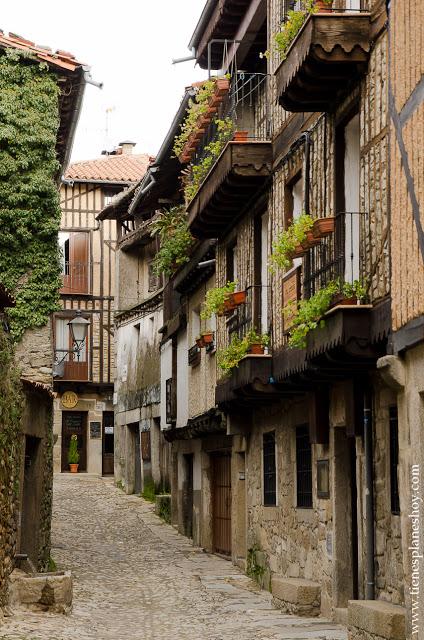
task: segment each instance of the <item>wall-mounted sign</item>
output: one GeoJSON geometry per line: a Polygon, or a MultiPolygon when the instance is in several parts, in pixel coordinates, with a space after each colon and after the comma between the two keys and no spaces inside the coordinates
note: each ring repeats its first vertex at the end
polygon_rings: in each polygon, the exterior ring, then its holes
{"type": "Polygon", "coordinates": [[[61,398],[61,402],[62,406],[66,409],[71,409],[75,407],[78,403],[78,397],[76,393],[72,391],[66,391],[62,394],[61,398]]]}
{"type": "MultiPolygon", "coordinates": [[[[297,267],[291,271],[288,275],[283,278],[282,289],[282,303],[283,309],[291,303],[297,302],[300,298],[301,290],[300,267],[297,267]]],[[[283,322],[284,324],[284,334],[290,329],[294,317],[294,313],[290,314],[285,313],[283,322]]]]}
{"type": "Polygon", "coordinates": [[[114,426],[105,426],[104,431],[105,434],[108,435],[113,435],[114,431],[114,426]]]}
{"type": "Polygon", "coordinates": [[[101,438],[101,422],[95,421],[90,421],[90,438],[101,438]]]}
{"type": "Polygon", "coordinates": [[[317,460],[317,494],[318,498],[324,499],[328,499],[330,497],[329,474],[329,459],[323,459],[321,460],[317,460]]]}

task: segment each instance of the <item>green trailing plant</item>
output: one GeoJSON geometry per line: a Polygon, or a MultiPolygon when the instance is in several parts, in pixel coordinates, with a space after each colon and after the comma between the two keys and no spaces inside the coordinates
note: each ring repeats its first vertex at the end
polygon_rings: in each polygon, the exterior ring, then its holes
{"type": "Polygon", "coordinates": [[[185,145],[192,134],[196,132],[199,117],[208,111],[210,98],[211,99],[215,92],[216,82],[217,78],[211,78],[204,82],[202,86],[198,90],[196,96],[192,99],[190,99],[186,114],[187,114],[180,128],[181,130],[180,134],[175,138],[174,143],[173,150],[176,156],[179,156],[183,150],[185,145]]]}
{"type": "MultiPolygon", "coordinates": [[[[309,15],[316,12],[315,0],[307,0],[304,5],[304,9],[298,10],[288,10],[285,21],[281,24],[280,31],[274,34],[273,39],[273,45],[270,50],[264,52],[259,56],[269,58],[272,52],[276,52],[280,55],[281,61],[285,60],[290,47],[309,15]]],[[[328,4],[332,4],[332,0],[329,0],[328,4]]]]}
{"type": "Polygon", "coordinates": [[[234,124],[231,118],[226,118],[222,120],[216,118],[215,123],[217,127],[217,134],[214,140],[207,145],[204,150],[205,154],[201,161],[197,164],[191,164],[188,170],[186,183],[184,189],[184,193],[186,202],[190,202],[197,192],[200,186],[220,155],[227,143],[232,138],[234,131],[234,124]]]}
{"type": "Polygon", "coordinates": [[[71,437],[70,444],[68,452],[68,463],[71,464],[78,464],[80,458],[78,450],[78,438],[76,434],[73,434],[71,437]]]}
{"type": "Polygon", "coordinates": [[[160,240],[160,248],[155,257],[153,263],[154,272],[158,275],[163,274],[170,276],[180,266],[188,262],[190,250],[194,240],[189,230],[186,213],[184,207],[172,207],[172,208],[160,214],[156,220],[152,223],[151,230],[152,236],[158,235],[160,240]]]}
{"type": "Polygon", "coordinates": [[[217,355],[217,361],[218,365],[225,374],[230,374],[234,368],[238,366],[240,361],[248,354],[252,344],[260,344],[264,346],[269,345],[270,338],[267,334],[260,335],[256,331],[252,329],[241,339],[237,335],[232,336],[229,345],[224,349],[219,351],[217,355]]]}
{"type": "Polygon", "coordinates": [[[340,281],[332,281],[318,291],[308,299],[302,300],[297,303],[289,303],[283,310],[285,317],[289,317],[292,323],[289,332],[288,346],[291,348],[305,348],[307,343],[307,336],[309,332],[319,327],[322,328],[326,325],[323,317],[330,307],[334,296],[340,293],[346,298],[355,296],[359,301],[363,301],[366,296],[366,286],[357,280],[352,283],[340,283],[340,281]]]}
{"type": "Polygon", "coordinates": [[[151,502],[155,502],[156,491],[155,486],[153,479],[149,478],[147,478],[144,482],[143,491],[142,489],[141,495],[144,499],[151,502]]]}
{"type": "Polygon", "coordinates": [[[206,292],[206,296],[200,316],[202,320],[205,320],[211,318],[213,314],[223,313],[225,306],[225,302],[229,295],[235,291],[237,283],[236,281],[228,281],[226,285],[222,287],[218,287],[210,289],[206,292]]]}
{"type": "Polygon", "coordinates": [[[10,310],[11,330],[14,339],[18,340],[27,329],[45,325],[51,313],[58,308],[60,280],[60,268],[58,244],[58,233],[60,222],[59,194],[55,180],[59,171],[59,164],[56,157],[56,141],[59,118],[58,96],[59,91],[55,77],[46,64],[35,62],[28,53],[9,49],[0,55],[0,270],[2,282],[15,297],[16,306],[10,310]]]}
{"type": "Polygon", "coordinates": [[[272,252],[269,265],[272,272],[277,268],[287,270],[291,265],[293,252],[297,246],[306,240],[307,232],[311,230],[313,225],[313,217],[303,212],[299,217],[293,220],[285,230],[281,232],[273,244],[272,252]]]}

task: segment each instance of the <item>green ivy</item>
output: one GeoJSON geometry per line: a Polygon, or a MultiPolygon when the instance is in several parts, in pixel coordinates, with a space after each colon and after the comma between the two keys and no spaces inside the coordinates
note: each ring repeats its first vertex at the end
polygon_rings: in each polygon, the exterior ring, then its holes
{"type": "MultiPolygon", "coordinates": [[[[14,364],[14,350],[10,336],[6,334],[0,323],[0,566],[6,570],[10,572],[13,567],[11,563],[6,569],[7,560],[13,552],[13,547],[15,540],[17,505],[19,490],[19,476],[21,456],[22,440],[21,418],[23,407],[23,395],[19,374],[14,364]]],[[[3,573],[0,577],[0,608],[6,604],[7,592],[3,573]]]]}
{"type": "Polygon", "coordinates": [[[59,193],[55,181],[59,168],[55,149],[59,118],[58,98],[59,92],[56,80],[46,64],[38,64],[26,53],[9,49],[0,58],[0,280],[16,298],[16,306],[10,310],[12,336],[18,341],[26,329],[45,325],[50,315],[58,306],[58,292],[60,285],[60,268],[57,237],[60,223],[59,193]]]}

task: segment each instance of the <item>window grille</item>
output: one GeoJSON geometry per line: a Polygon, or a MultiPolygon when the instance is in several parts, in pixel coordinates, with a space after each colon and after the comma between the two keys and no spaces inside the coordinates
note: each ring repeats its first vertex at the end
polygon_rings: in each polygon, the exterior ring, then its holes
{"type": "Polygon", "coordinates": [[[312,448],[309,439],[309,430],[308,425],[303,425],[296,428],[296,466],[297,488],[297,508],[312,508],[312,448]]]}
{"type": "Polygon", "coordinates": [[[275,445],[275,432],[270,432],[263,434],[263,475],[264,497],[264,506],[276,506],[276,468],[275,445]]]}
{"type": "Polygon", "coordinates": [[[399,493],[397,468],[398,468],[399,451],[398,434],[398,414],[397,407],[394,406],[389,408],[390,438],[390,482],[391,504],[391,512],[394,514],[399,514],[400,510],[399,493]]]}

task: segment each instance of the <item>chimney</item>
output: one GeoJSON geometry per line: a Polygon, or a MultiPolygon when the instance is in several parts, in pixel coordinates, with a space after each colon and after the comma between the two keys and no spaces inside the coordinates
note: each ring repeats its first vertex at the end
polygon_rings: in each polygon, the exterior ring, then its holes
{"type": "Polygon", "coordinates": [[[133,148],[135,147],[136,143],[128,140],[122,142],[121,143],[120,141],[119,146],[122,150],[122,154],[125,155],[131,155],[133,152],[133,148]]]}

